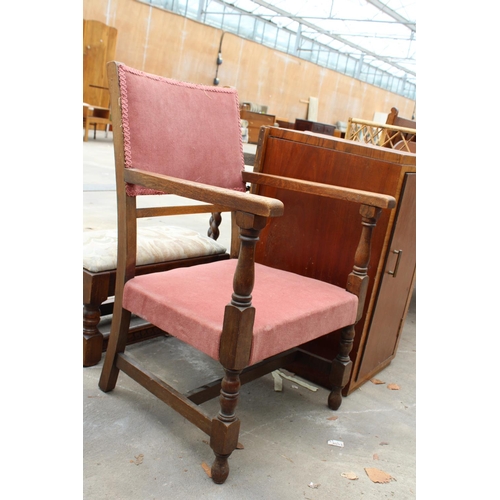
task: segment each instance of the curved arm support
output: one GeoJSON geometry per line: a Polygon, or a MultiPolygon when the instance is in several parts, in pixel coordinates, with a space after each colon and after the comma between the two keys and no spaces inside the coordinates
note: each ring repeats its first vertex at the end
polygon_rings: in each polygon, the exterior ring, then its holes
{"type": "Polygon", "coordinates": [[[209,222],[209,228],[207,234],[211,239],[217,240],[220,234],[219,227],[222,221],[222,216],[220,212],[212,212],[209,222]]]}

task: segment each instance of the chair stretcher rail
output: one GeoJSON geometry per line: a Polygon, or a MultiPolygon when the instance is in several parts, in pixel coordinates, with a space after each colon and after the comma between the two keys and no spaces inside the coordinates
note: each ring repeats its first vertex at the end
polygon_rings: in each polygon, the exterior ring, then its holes
{"type": "Polygon", "coordinates": [[[128,356],[122,353],[117,356],[117,367],[154,395],[167,404],[208,435],[211,433],[212,419],[200,408],[176,390],[151,373],[141,368],[128,356]]]}

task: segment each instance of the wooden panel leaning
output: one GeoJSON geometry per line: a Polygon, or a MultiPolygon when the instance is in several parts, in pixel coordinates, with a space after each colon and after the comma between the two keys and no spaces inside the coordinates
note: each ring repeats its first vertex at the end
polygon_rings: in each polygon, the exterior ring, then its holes
{"type": "MultiPolygon", "coordinates": [[[[108,65],[113,117],[118,217],[118,256],[112,325],[99,385],[104,393],[115,389],[119,374],[123,372],[207,434],[214,454],[210,477],[217,484],[224,484],[229,474],[229,458],[237,445],[240,425],[236,410],[242,384],[292,363],[300,352],[298,346],[338,330],[342,332],[339,353],[330,372],[330,393],[326,403],[333,409],[340,407],[343,389],[352,366],[349,356],[356,324],[363,309],[373,230],[380,214],[391,212],[396,200],[389,195],[277,176],[245,173],[237,93],[232,89],[191,84],[153,75],[113,62],[108,65]],[[256,194],[257,185],[267,185],[311,196],[328,198],[357,208],[358,216],[349,229],[359,242],[348,257],[351,274],[341,286],[259,263],[256,258],[256,249],[269,221],[280,219],[286,210],[284,203],[275,197],[256,194]],[[138,215],[136,198],[143,195],[169,193],[221,207],[232,212],[234,233],[230,259],[142,275],[137,273],[138,215]],[[131,315],[137,316],[220,363],[224,375],[184,394],[148,370],[147,361],[138,364],[126,351],[131,315]],[[220,398],[218,414],[211,416],[198,405],[216,396],[220,398]],[[246,192],[245,182],[252,183],[251,192],[246,192]]],[[[170,378],[175,379],[180,376],[172,366],[165,366],[170,378]]],[[[298,229],[289,232],[287,244],[296,236],[298,229]]],[[[278,258],[281,248],[274,248],[278,258]]]]}

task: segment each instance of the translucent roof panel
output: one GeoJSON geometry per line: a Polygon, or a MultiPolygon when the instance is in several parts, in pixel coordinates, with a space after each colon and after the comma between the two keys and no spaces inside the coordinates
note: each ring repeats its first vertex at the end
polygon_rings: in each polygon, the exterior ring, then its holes
{"type": "Polygon", "coordinates": [[[363,55],[364,62],[399,77],[404,77],[409,82],[415,82],[416,76],[416,0],[230,0],[222,2],[252,14],[296,33],[300,23],[302,35],[347,55],[359,56],[363,55]]]}
{"type": "Polygon", "coordinates": [[[412,99],[416,99],[416,0],[138,0],[194,19],[199,21],[304,59],[399,94],[412,99]]]}

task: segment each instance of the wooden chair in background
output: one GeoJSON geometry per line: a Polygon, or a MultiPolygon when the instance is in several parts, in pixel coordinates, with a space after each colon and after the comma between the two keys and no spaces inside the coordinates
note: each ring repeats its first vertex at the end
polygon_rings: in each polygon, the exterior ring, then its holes
{"type": "MultiPolygon", "coordinates": [[[[237,93],[234,89],[195,85],[151,75],[114,62],[107,65],[112,101],[118,206],[118,258],[112,328],[99,385],[104,392],[114,390],[120,371],[128,375],[208,435],[215,458],[211,470],[212,481],[223,484],[229,473],[228,458],[237,446],[240,424],[235,412],[241,384],[286,365],[294,358],[297,345],[341,329],[340,351],[332,366],[329,407],[336,410],[342,402],[341,391],[349,376],[350,364],[349,354],[354,334],[354,326],[362,311],[367,282],[371,235],[381,212],[395,207],[395,199],[390,196],[260,173],[244,172],[237,93]],[[280,200],[245,192],[245,182],[275,186],[284,189],[333,198],[360,205],[360,218],[350,229],[359,233],[359,244],[352,257],[352,269],[345,288],[282,270],[256,263],[255,249],[260,233],[269,218],[280,217],[285,207],[280,200]],[[231,259],[144,275],[136,273],[137,195],[171,193],[230,210],[234,217],[231,259]],[[132,313],[221,363],[224,375],[221,380],[208,382],[184,395],[150,372],[124,351],[132,313]],[[220,403],[219,413],[212,417],[198,405],[218,395],[220,403]]],[[[290,234],[289,244],[296,234],[290,234]]]]}
{"type": "MultiPolygon", "coordinates": [[[[113,229],[87,231],[83,232],[83,367],[95,366],[101,359],[102,353],[106,351],[109,337],[109,320],[100,322],[102,318],[111,315],[113,310],[116,278],[117,254],[117,231],[113,229]]],[[[166,270],[222,260],[229,258],[228,249],[216,242],[222,217],[221,212],[214,212],[207,221],[208,237],[203,236],[187,227],[170,226],[166,224],[138,228],[137,275],[159,272],[166,270]]],[[[126,339],[128,345],[167,334],[144,321],[135,320],[126,339]]],[[[213,209],[204,205],[171,207],[170,215],[180,215],[204,213],[213,209]]]]}
{"type": "MultiPolygon", "coordinates": [[[[390,131],[388,135],[389,144],[392,144],[394,149],[416,153],[416,134],[398,132],[396,131],[390,131]]],[[[399,116],[399,111],[396,107],[392,107],[385,124],[393,126],[416,130],[416,121],[404,118],[399,116]]]]}
{"type": "Polygon", "coordinates": [[[102,107],[90,105],[86,103],[83,103],[83,121],[84,135],[83,139],[86,143],[88,140],[89,130],[93,127],[94,135],[94,139],[96,139],[96,134],[97,126],[100,125],[105,126],[106,136],[110,125],[111,125],[110,112],[109,108],[102,107]]]}
{"type": "Polygon", "coordinates": [[[395,126],[416,129],[416,121],[411,119],[407,119],[399,116],[399,111],[397,107],[393,107],[387,117],[386,124],[395,126]]]}

